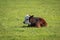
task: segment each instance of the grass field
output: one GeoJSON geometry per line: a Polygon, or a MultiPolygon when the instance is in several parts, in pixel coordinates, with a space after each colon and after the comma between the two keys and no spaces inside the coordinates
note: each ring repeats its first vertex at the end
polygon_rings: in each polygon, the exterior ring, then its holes
{"type": "Polygon", "coordinates": [[[0,0],[0,40],[60,40],[60,0],[0,0]],[[22,26],[26,26],[26,25],[22,23],[26,14],[34,15],[35,16],[44,18],[48,24],[48,26],[46,27],[41,28],[29,27],[24,27],[22,26]]]}

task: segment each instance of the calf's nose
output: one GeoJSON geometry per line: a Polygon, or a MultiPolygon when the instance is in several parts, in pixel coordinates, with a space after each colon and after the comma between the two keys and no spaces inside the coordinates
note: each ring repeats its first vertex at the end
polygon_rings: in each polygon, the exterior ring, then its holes
{"type": "Polygon", "coordinates": [[[26,23],[24,22],[23,22],[24,24],[26,23]]]}

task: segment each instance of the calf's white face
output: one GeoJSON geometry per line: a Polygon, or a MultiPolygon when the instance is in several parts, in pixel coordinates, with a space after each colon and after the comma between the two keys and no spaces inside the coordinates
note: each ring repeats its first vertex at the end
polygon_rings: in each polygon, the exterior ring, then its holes
{"type": "Polygon", "coordinates": [[[30,24],[28,25],[32,24],[29,22],[29,17],[31,16],[27,15],[26,14],[25,19],[23,23],[26,24],[30,24]]]}

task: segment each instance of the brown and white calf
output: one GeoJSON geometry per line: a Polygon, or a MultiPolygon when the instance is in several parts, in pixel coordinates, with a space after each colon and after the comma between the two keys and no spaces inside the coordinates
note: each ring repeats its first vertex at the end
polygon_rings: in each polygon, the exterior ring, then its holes
{"type": "Polygon", "coordinates": [[[32,16],[28,15],[25,17],[24,23],[23,21],[24,24],[28,24],[28,26],[35,26],[39,28],[39,27],[43,27],[47,26],[47,22],[42,18],[38,17],[34,17],[32,14],[32,16]]]}

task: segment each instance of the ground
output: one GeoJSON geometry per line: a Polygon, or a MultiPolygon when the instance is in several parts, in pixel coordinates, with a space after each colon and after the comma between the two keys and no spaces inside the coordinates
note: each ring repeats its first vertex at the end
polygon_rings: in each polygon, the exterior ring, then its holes
{"type": "Polygon", "coordinates": [[[0,0],[0,40],[60,40],[60,0],[0,0]],[[41,28],[31,27],[25,27],[28,26],[22,23],[26,14],[34,15],[35,16],[44,18],[48,24],[48,26],[46,27],[41,28]]]}

